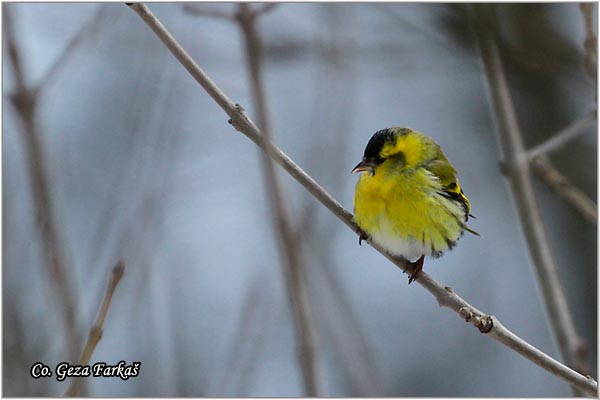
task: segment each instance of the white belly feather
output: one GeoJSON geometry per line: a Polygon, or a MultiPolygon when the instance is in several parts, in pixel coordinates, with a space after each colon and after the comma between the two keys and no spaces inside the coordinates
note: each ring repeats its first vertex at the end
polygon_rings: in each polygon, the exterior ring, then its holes
{"type": "Polygon", "coordinates": [[[386,219],[382,219],[380,223],[380,230],[376,233],[371,234],[373,240],[392,254],[404,257],[410,261],[414,261],[423,255],[428,256],[432,256],[432,250],[430,245],[424,245],[422,241],[411,237],[404,238],[395,233],[392,226],[386,219]]]}

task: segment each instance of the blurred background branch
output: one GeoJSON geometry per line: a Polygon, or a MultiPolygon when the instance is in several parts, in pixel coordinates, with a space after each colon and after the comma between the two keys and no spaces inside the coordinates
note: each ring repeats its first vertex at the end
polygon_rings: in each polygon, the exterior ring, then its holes
{"type": "MultiPolygon", "coordinates": [[[[316,238],[323,235],[327,236],[332,233],[319,232],[314,216],[317,211],[314,202],[310,201],[293,224],[286,218],[288,225],[294,228],[293,236],[285,239],[299,248],[305,277],[303,286],[307,287],[308,299],[320,298],[326,294],[334,301],[333,306],[340,310],[336,313],[336,322],[340,327],[339,337],[333,337],[336,333],[330,317],[322,319],[319,323],[320,330],[329,332],[331,339],[331,346],[337,348],[336,354],[340,359],[340,364],[348,375],[348,384],[352,395],[372,395],[376,393],[384,393],[378,369],[353,307],[349,302],[344,289],[332,270],[333,262],[329,254],[331,250],[316,238]],[[306,262],[300,243],[310,243],[311,248],[316,248],[320,265],[313,267],[306,262]],[[318,285],[324,286],[324,292],[318,292],[318,285]]],[[[239,23],[242,27],[243,37],[246,43],[246,52],[248,61],[256,62],[260,70],[264,53],[262,41],[256,32],[250,32],[249,25],[255,25],[257,17],[270,11],[278,4],[270,3],[251,7],[241,6],[237,12],[208,7],[204,4],[185,4],[182,10],[190,15],[216,19],[239,23]],[[249,49],[253,54],[249,58],[249,49]]],[[[319,49],[320,55],[327,64],[325,74],[319,73],[316,89],[320,91],[328,84],[343,90],[348,89],[348,80],[339,77],[342,71],[348,70],[353,65],[344,59],[352,56],[352,49],[344,45],[320,41],[319,49]]],[[[342,152],[347,141],[343,140],[343,135],[348,129],[343,127],[349,124],[348,112],[350,108],[351,96],[343,95],[336,107],[339,117],[336,121],[326,120],[329,125],[335,126],[334,134],[318,136],[309,154],[316,154],[322,150],[322,141],[331,140],[337,144],[338,153],[342,152]]],[[[326,96],[319,95],[315,97],[314,110],[314,121],[315,125],[323,119],[323,109],[329,105],[322,102],[326,96]]],[[[314,355],[300,357],[304,377],[316,375],[315,368],[302,360],[315,358],[314,355]]],[[[332,8],[326,15],[325,25],[330,29],[335,29],[339,14],[332,8]]],[[[253,83],[254,104],[259,104],[256,94],[263,98],[264,92],[260,84],[253,83]]],[[[275,175],[268,172],[266,182],[271,184],[266,189],[266,193],[271,193],[275,175]]],[[[331,163],[342,163],[342,158],[338,157],[330,162],[324,174],[332,167],[331,163]]],[[[316,376],[305,380],[305,387],[312,387],[316,376]]],[[[301,355],[313,346],[300,345],[299,350],[301,355]]],[[[310,336],[304,335],[302,342],[313,342],[310,336]]],[[[310,130],[317,131],[328,131],[314,125],[310,130]]],[[[260,71],[251,76],[253,80],[260,81],[254,77],[260,76],[260,71]]],[[[318,319],[321,313],[311,313],[314,319],[318,319]]],[[[331,183],[336,186],[340,186],[340,181],[336,179],[331,183]]],[[[273,165],[272,161],[267,157],[269,164],[273,165]]],[[[284,206],[290,201],[283,201],[284,206]]],[[[343,36],[347,44],[347,36],[343,36]]],[[[252,72],[255,68],[248,67],[252,72]]],[[[307,134],[307,139],[313,138],[307,134]]],[[[292,288],[297,285],[292,282],[292,288]]],[[[260,102],[265,103],[264,97],[260,102]]],[[[265,132],[270,130],[260,129],[265,132]]]]}
{"type": "MultiPolygon", "coordinates": [[[[319,397],[314,333],[311,306],[308,295],[306,268],[303,262],[299,243],[295,240],[288,212],[285,207],[289,203],[277,178],[274,162],[272,160],[273,154],[269,153],[271,146],[266,146],[267,152],[261,152],[261,157],[265,179],[265,191],[269,197],[270,207],[273,211],[274,225],[277,235],[283,276],[284,276],[296,333],[298,365],[302,374],[303,390],[303,397],[319,397]]],[[[250,8],[249,4],[241,3],[238,7],[237,20],[243,36],[245,48],[246,65],[248,69],[253,102],[257,115],[257,123],[265,142],[273,143],[266,102],[264,86],[262,79],[262,43],[256,27],[257,18],[262,12],[269,11],[272,7],[259,9],[258,13],[250,8]]]]}
{"type": "Polygon", "coordinates": [[[54,292],[59,304],[60,311],[65,327],[66,336],[64,342],[68,359],[75,360],[78,345],[77,324],[78,315],[76,294],[73,284],[73,268],[68,263],[66,245],[59,232],[60,228],[58,223],[52,190],[53,185],[49,168],[49,162],[42,136],[42,132],[37,122],[38,92],[27,83],[21,52],[17,43],[17,35],[14,12],[12,6],[3,6],[4,14],[4,29],[9,61],[14,75],[15,85],[14,91],[10,94],[11,103],[19,116],[22,127],[22,134],[25,156],[27,162],[30,184],[40,235],[40,239],[46,268],[54,287],[54,292]]]}
{"type": "Polygon", "coordinates": [[[558,150],[575,138],[588,132],[588,128],[592,127],[596,120],[597,110],[595,110],[574,121],[566,127],[553,135],[543,142],[526,151],[529,161],[539,156],[548,155],[558,150]]]}
{"type": "Polygon", "coordinates": [[[531,161],[532,168],[536,173],[541,181],[545,183],[550,189],[556,193],[576,210],[591,224],[597,224],[597,220],[598,216],[596,203],[587,196],[587,194],[578,188],[563,174],[555,168],[546,156],[539,156],[531,161]]]}
{"type": "Polygon", "coordinates": [[[547,156],[556,151],[560,150],[573,139],[587,132],[595,124],[597,116],[597,110],[595,110],[576,120],[543,142],[535,146],[527,151],[527,155],[533,169],[539,178],[544,183],[564,200],[572,206],[589,222],[593,224],[597,224],[597,206],[594,201],[581,190],[576,187],[567,177],[551,164],[547,156]]]}
{"type": "MultiPolygon", "coordinates": [[[[577,333],[552,253],[552,247],[548,239],[531,180],[529,162],[507,80],[504,71],[498,48],[495,42],[495,17],[493,5],[473,5],[473,22],[479,45],[493,106],[495,111],[504,159],[503,163],[506,168],[524,233],[528,243],[552,329],[555,335],[562,358],[566,364],[585,375],[589,370],[585,355],[585,343],[577,333]]],[[[581,389],[573,385],[574,395],[582,395],[581,389]]]]}
{"type": "MultiPolygon", "coordinates": [[[[314,176],[319,176],[323,184],[334,197],[343,196],[345,181],[339,178],[340,171],[347,172],[347,157],[351,156],[351,143],[347,134],[354,129],[359,104],[357,74],[358,39],[354,27],[360,14],[352,6],[332,4],[323,4],[324,9],[315,16],[319,31],[314,45],[318,64],[314,72],[314,95],[309,99],[310,115],[309,124],[301,138],[308,143],[305,152],[306,166],[314,176]],[[335,151],[336,157],[328,157],[331,149],[335,151]]],[[[344,268],[336,258],[337,249],[328,239],[334,237],[339,227],[335,224],[327,223],[324,218],[327,212],[306,193],[297,219],[295,236],[297,241],[306,245],[306,252],[311,258],[307,265],[309,269],[311,299],[318,299],[319,308],[315,312],[315,320],[322,338],[320,347],[332,350],[344,384],[342,395],[350,397],[379,396],[389,393],[373,345],[368,336],[368,328],[363,325],[357,307],[352,302],[352,291],[337,268],[344,268]]]]}

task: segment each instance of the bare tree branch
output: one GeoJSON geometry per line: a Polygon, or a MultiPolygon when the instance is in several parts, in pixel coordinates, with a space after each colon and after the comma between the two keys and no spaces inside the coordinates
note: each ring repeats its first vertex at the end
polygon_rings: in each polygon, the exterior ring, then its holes
{"type": "MultiPolygon", "coordinates": [[[[533,262],[553,331],[561,354],[567,365],[573,366],[577,370],[586,372],[585,358],[581,356],[585,348],[585,343],[577,334],[575,327],[560,280],[535,195],[530,175],[528,158],[523,142],[515,110],[493,33],[489,26],[483,26],[485,20],[492,18],[490,5],[474,5],[475,14],[476,31],[487,80],[499,126],[505,165],[507,169],[512,191],[533,262]]],[[[580,393],[580,387],[572,385],[575,395],[580,393]]]]}
{"type": "Polygon", "coordinates": [[[8,53],[8,58],[14,74],[16,87],[10,98],[21,121],[25,152],[32,194],[41,240],[43,258],[59,302],[61,314],[65,324],[66,340],[69,347],[70,357],[76,357],[77,334],[76,330],[77,318],[75,295],[71,280],[72,269],[67,263],[64,244],[60,237],[53,198],[51,192],[51,180],[48,165],[48,160],[42,140],[41,132],[36,122],[36,114],[38,101],[37,92],[28,87],[14,29],[13,5],[3,7],[5,28],[5,35],[8,53]]]}
{"type": "MultiPolygon", "coordinates": [[[[193,77],[223,110],[231,118],[230,122],[238,131],[246,136],[271,155],[274,160],[346,225],[358,235],[360,234],[358,226],[354,223],[352,214],[346,210],[310,176],[277,147],[264,139],[261,132],[247,116],[242,107],[232,102],[193,60],[143,2],[129,5],[150,28],[193,77]]],[[[483,313],[468,303],[449,288],[441,285],[426,273],[421,272],[416,281],[433,295],[441,306],[450,308],[482,332],[507,346],[556,376],[592,395],[597,393],[597,383],[593,378],[584,376],[557,361],[521,339],[506,328],[494,317],[483,313]]],[[[372,241],[368,241],[369,244],[407,274],[413,272],[406,260],[392,255],[372,241]]]]}
{"type": "MultiPolygon", "coordinates": [[[[318,386],[314,351],[315,343],[307,289],[306,270],[303,265],[301,251],[295,240],[293,230],[285,206],[284,193],[278,181],[272,157],[267,151],[261,157],[265,179],[265,190],[270,200],[271,207],[275,210],[274,225],[278,235],[282,271],[286,282],[285,286],[288,294],[298,343],[298,364],[302,373],[302,378],[305,396],[312,397],[318,397],[318,386]]],[[[194,15],[236,21],[241,30],[245,44],[246,62],[250,77],[250,81],[253,99],[258,116],[258,125],[266,141],[272,142],[271,132],[261,72],[262,66],[262,44],[256,29],[256,18],[272,9],[276,5],[272,3],[252,9],[245,3],[240,3],[236,13],[229,13],[218,10],[189,5],[184,5],[184,11],[194,15]]]]}
{"type": "MultiPolygon", "coordinates": [[[[125,269],[125,263],[120,261],[112,268],[111,277],[108,284],[106,292],[97,317],[89,333],[88,338],[79,360],[79,365],[88,365],[91,357],[98,343],[101,339],[103,334],[103,327],[115,290],[123,276],[125,269]]],[[[71,397],[78,396],[81,385],[81,378],[73,378],[69,387],[65,394],[66,397],[71,397]]]]}
{"type": "Polygon", "coordinates": [[[598,213],[596,203],[591,199],[582,191],[573,185],[571,181],[554,167],[546,157],[536,157],[531,163],[533,169],[541,180],[551,189],[570,204],[590,223],[597,224],[598,213]]]}
{"type": "MultiPolygon", "coordinates": [[[[294,237],[293,230],[286,210],[283,190],[278,181],[272,155],[267,146],[267,151],[262,153],[262,160],[265,177],[265,189],[270,199],[271,206],[274,210],[274,225],[278,234],[280,257],[295,328],[298,351],[298,364],[302,373],[304,392],[304,397],[318,397],[319,393],[314,350],[315,344],[310,305],[307,290],[306,268],[303,264],[301,251],[294,237]]],[[[256,28],[256,15],[251,11],[247,3],[239,3],[237,18],[245,44],[246,62],[250,75],[251,91],[258,118],[258,126],[266,142],[273,143],[261,73],[262,65],[262,43],[256,28]]]]}
{"type": "Polygon", "coordinates": [[[530,161],[539,156],[547,155],[561,148],[571,140],[585,133],[588,128],[593,125],[597,117],[597,110],[593,110],[593,111],[573,122],[548,139],[527,151],[527,155],[530,161]]]}
{"type": "Polygon", "coordinates": [[[527,151],[527,156],[533,169],[541,180],[570,204],[588,221],[595,224],[597,223],[597,205],[582,191],[573,185],[567,177],[562,174],[554,167],[545,156],[561,148],[571,140],[583,134],[597,120],[597,110],[594,110],[581,118],[575,121],[545,141],[538,145],[527,151]]]}

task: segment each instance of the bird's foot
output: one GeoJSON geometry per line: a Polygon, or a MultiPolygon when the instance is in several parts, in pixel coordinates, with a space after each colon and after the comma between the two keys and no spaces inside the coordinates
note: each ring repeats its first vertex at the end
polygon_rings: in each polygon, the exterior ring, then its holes
{"type": "Polygon", "coordinates": [[[409,282],[407,283],[411,284],[414,280],[415,281],[421,271],[422,271],[424,262],[424,255],[422,255],[417,261],[413,262],[410,263],[413,268],[413,272],[412,273],[409,277],[409,282]]]}
{"type": "Polygon", "coordinates": [[[365,241],[370,239],[370,237],[364,230],[360,229],[359,229],[359,245],[362,245],[362,241],[365,240],[365,241]]]}

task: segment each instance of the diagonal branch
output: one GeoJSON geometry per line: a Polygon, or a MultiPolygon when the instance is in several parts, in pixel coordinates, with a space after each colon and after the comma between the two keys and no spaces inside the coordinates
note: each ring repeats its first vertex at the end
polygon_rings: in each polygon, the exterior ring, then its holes
{"type": "Polygon", "coordinates": [[[559,149],[571,140],[585,133],[587,128],[591,127],[596,119],[597,114],[597,110],[593,110],[593,111],[573,122],[545,141],[539,144],[527,151],[527,155],[530,161],[539,156],[546,155],[559,149]]]}
{"type": "MultiPolygon", "coordinates": [[[[103,334],[103,327],[115,290],[123,276],[125,269],[125,264],[123,261],[119,261],[112,269],[111,276],[99,313],[89,333],[88,338],[79,360],[79,365],[88,365],[90,359],[98,343],[101,339],[103,334]]],[[[66,397],[78,396],[82,382],[80,378],[74,378],[65,394],[66,397]]]]}
{"type": "Polygon", "coordinates": [[[585,193],[573,185],[567,177],[562,174],[554,167],[551,164],[546,156],[547,155],[561,148],[571,140],[585,133],[589,127],[593,125],[597,118],[597,109],[587,114],[572,123],[545,141],[539,144],[527,151],[527,156],[533,170],[544,183],[571,205],[588,221],[595,224],[597,223],[597,207],[594,201],[588,197],[585,193]]]}
{"type": "Polygon", "coordinates": [[[597,224],[598,213],[597,206],[594,201],[587,196],[583,191],[578,188],[565,176],[558,171],[550,162],[546,157],[537,157],[530,163],[533,169],[541,180],[546,183],[547,186],[570,204],[590,223],[597,224]]]}
{"type": "MultiPolygon", "coordinates": [[[[269,197],[271,206],[274,210],[274,227],[278,233],[280,257],[288,295],[297,337],[298,349],[297,355],[302,377],[305,397],[318,397],[318,386],[314,351],[315,341],[307,289],[306,269],[302,261],[302,256],[298,243],[294,238],[293,232],[285,206],[286,202],[283,191],[277,177],[269,146],[261,158],[265,177],[265,189],[269,197]]],[[[250,76],[251,91],[258,118],[258,125],[266,142],[273,143],[268,115],[265,95],[261,72],[262,66],[262,44],[256,28],[256,15],[249,8],[248,4],[242,2],[238,8],[237,19],[245,44],[246,61],[250,76]]]]}
{"type": "MultiPolygon", "coordinates": [[[[541,289],[544,303],[548,313],[551,327],[557,341],[561,355],[567,364],[580,371],[587,371],[584,354],[585,343],[577,334],[575,327],[559,277],[557,269],[532,185],[529,162],[522,138],[516,114],[494,35],[488,26],[483,26],[488,11],[494,11],[487,4],[474,6],[475,13],[476,33],[487,80],[497,118],[504,157],[504,164],[507,168],[513,195],[541,289]]],[[[576,395],[580,392],[576,386],[572,386],[576,395]]]]}
{"type": "MultiPolygon", "coordinates": [[[[232,102],[195,62],[144,3],[128,4],[157,36],[191,75],[230,118],[230,122],[236,130],[245,135],[262,149],[268,152],[274,160],[347,226],[359,236],[359,228],[353,221],[353,215],[346,210],[310,176],[277,147],[265,140],[257,127],[247,116],[242,107],[232,102]]],[[[448,287],[444,287],[422,271],[416,281],[433,295],[441,306],[447,307],[454,311],[484,334],[502,343],[551,373],[593,395],[597,393],[597,383],[593,378],[584,376],[559,362],[524,341],[506,328],[494,317],[483,313],[468,303],[448,287]]],[[[368,241],[370,245],[406,273],[413,272],[406,260],[388,253],[374,242],[368,241]]]]}

